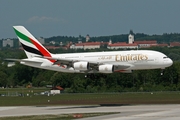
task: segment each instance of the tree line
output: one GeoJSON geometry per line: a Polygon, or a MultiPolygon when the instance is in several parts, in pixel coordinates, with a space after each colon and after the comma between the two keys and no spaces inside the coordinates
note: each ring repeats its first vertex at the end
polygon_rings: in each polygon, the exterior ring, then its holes
{"type": "MultiPolygon", "coordinates": [[[[165,33],[161,35],[155,35],[157,34],[151,35],[146,34],[142,33],[134,33],[133,32],[131,29],[130,33],[133,33],[135,41],[142,40],[155,40],[159,43],[165,43],[169,44],[171,42],[179,42],[180,40],[180,33],[165,33]]],[[[86,36],[79,35],[79,37],[69,36],[55,36],[47,38],[43,38],[45,39],[45,44],[49,44],[52,40],[53,41],[57,43],[55,45],[59,46],[60,41],[61,42],[65,45],[66,45],[70,42],[77,43],[79,38],[83,41],[81,42],[86,42],[86,36]]],[[[101,36],[96,37],[90,36],[90,41],[93,42],[101,42],[101,41],[105,42],[109,42],[110,38],[112,41],[112,43],[121,42],[128,42],[128,35],[130,34],[120,34],[118,35],[101,36]]],[[[19,42],[17,38],[13,38],[14,46],[13,48],[18,48],[19,46],[19,42]]],[[[2,46],[2,40],[0,40],[0,46],[2,46]]],[[[6,47],[9,48],[9,46],[6,47]]],[[[4,49],[3,47],[2,49],[4,49]]]]}
{"type": "MultiPolygon", "coordinates": [[[[151,35],[150,35],[142,33],[133,33],[135,38],[135,41],[142,40],[157,40],[158,43],[168,43],[176,41],[180,41],[180,33],[165,33],[161,35],[155,35],[157,34],[151,35]]],[[[113,43],[120,42],[128,42],[128,35],[130,34],[121,34],[117,35],[103,36],[96,37],[90,36],[90,41],[96,42],[95,41],[101,42],[101,41],[105,42],[109,42],[110,38],[111,39],[113,43]]],[[[54,37],[47,38],[45,39],[46,43],[49,43],[50,41],[54,41],[58,43],[61,42],[63,42],[65,44],[69,42],[72,42],[77,43],[78,41],[78,37],[73,37],[69,36],[71,37],[65,36],[52,36],[54,37]]],[[[85,42],[85,36],[80,36],[82,35],[78,36],[82,39],[82,42],[85,42]]]]}

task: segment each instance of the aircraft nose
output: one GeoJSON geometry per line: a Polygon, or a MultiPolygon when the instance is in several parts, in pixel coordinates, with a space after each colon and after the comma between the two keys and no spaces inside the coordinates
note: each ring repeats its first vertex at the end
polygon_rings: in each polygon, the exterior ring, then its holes
{"type": "Polygon", "coordinates": [[[169,66],[170,66],[174,63],[173,62],[169,57],[167,62],[166,60],[166,64],[169,66]]]}

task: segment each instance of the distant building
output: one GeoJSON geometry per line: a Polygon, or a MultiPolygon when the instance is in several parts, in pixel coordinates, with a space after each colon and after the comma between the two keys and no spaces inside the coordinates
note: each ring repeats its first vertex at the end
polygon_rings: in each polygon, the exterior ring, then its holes
{"type": "Polygon", "coordinates": [[[45,42],[44,38],[41,37],[37,39],[41,44],[45,44],[45,42]]]}
{"type": "Polygon", "coordinates": [[[162,47],[169,47],[169,45],[165,43],[161,43],[163,44],[151,45],[151,47],[155,46],[162,47]]]}
{"type": "Polygon", "coordinates": [[[147,48],[152,46],[156,46],[157,45],[157,41],[155,40],[145,40],[143,41],[134,41],[135,44],[138,44],[139,48],[147,48]]]}
{"type": "Polygon", "coordinates": [[[180,46],[180,42],[171,42],[170,45],[170,47],[180,46]]]}
{"type": "MultiPolygon", "coordinates": [[[[74,49],[93,49],[100,48],[102,46],[107,45],[107,48],[110,49],[134,49],[143,48],[147,48],[155,46],[163,47],[167,46],[166,47],[170,46],[167,44],[158,44],[156,40],[147,40],[135,41],[134,38],[134,34],[132,30],[130,30],[128,38],[128,43],[124,42],[122,42],[112,43],[111,37],[109,41],[110,42],[102,42],[104,41],[98,42],[89,42],[90,38],[88,34],[87,34],[86,38],[86,42],[84,43],[80,40],[81,36],[79,36],[78,43],[72,43],[72,42],[67,45],[67,48],[74,49]]],[[[174,46],[180,46],[180,43],[176,42],[172,42],[174,43],[171,43],[171,47],[174,46]]]]}
{"type": "Polygon", "coordinates": [[[90,38],[89,34],[87,34],[86,37],[86,42],[89,42],[90,38]]]}
{"type": "Polygon", "coordinates": [[[53,86],[51,90],[61,90],[61,91],[65,89],[60,86],[55,86],[54,88],[53,86]]]}
{"type": "Polygon", "coordinates": [[[93,49],[100,48],[101,44],[101,42],[88,42],[84,43],[76,43],[71,45],[70,48],[71,49],[85,49],[83,50],[88,49],[93,49]]]}
{"type": "Polygon", "coordinates": [[[117,42],[119,43],[110,44],[106,47],[109,49],[137,49],[138,47],[139,46],[135,43],[131,44],[127,44],[126,42],[117,42]]]}
{"type": "Polygon", "coordinates": [[[64,43],[60,42],[60,46],[63,46],[63,44],[64,43]]]}
{"type": "Polygon", "coordinates": [[[51,94],[55,95],[56,94],[60,94],[62,90],[63,91],[65,89],[60,86],[54,86],[56,87],[52,87],[52,89],[50,91],[51,94]]]}
{"type": "Polygon", "coordinates": [[[132,30],[131,29],[128,37],[128,42],[129,44],[133,44],[134,42],[134,34],[132,30]]]}
{"type": "Polygon", "coordinates": [[[46,49],[59,49],[61,47],[57,46],[45,46],[46,49]]]}
{"type": "Polygon", "coordinates": [[[54,41],[50,41],[50,45],[51,44],[55,45],[56,42],[54,41]]]}
{"type": "MultiPolygon", "coordinates": [[[[157,41],[155,40],[150,40],[136,41],[134,39],[134,34],[132,30],[130,30],[128,38],[128,45],[126,42],[122,42],[114,43],[112,45],[112,41],[109,41],[108,47],[106,48],[111,49],[133,49],[142,48],[146,48],[154,46],[158,46],[157,41]]],[[[167,45],[163,44],[159,46],[169,46],[166,44],[167,45]]]]}
{"type": "Polygon", "coordinates": [[[9,39],[5,40],[3,40],[3,47],[7,47],[8,46],[13,47],[14,45],[14,41],[9,39]]]}

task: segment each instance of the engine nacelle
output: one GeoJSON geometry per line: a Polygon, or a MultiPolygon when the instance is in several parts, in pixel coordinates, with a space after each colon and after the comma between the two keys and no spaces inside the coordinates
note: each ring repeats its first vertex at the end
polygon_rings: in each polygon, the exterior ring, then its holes
{"type": "Polygon", "coordinates": [[[89,68],[89,63],[87,62],[75,62],[73,65],[74,69],[77,70],[88,70],[89,68]]]}
{"type": "Polygon", "coordinates": [[[99,65],[99,72],[104,73],[113,73],[114,71],[114,65],[109,65],[105,64],[107,65],[99,65]]]}

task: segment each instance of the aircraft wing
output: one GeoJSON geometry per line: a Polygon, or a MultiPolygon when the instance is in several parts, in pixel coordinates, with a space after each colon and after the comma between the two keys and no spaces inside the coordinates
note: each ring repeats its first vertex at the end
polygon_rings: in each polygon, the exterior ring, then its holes
{"type": "Polygon", "coordinates": [[[91,69],[98,70],[98,66],[100,65],[109,64],[114,65],[116,71],[117,70],[123,70],[128,68],[132,66],[133,65],[127,64],[123,64],[111,62],[102,62],[92,61],[78,60],[68,59],[60,58],[46,57],[42,57],[44,58],[52,60],[55,60],[54,64],[57,64],[63,66],[63,65],[67,65],[69,67],[73,67],[73,63],[78,62],[88,62],[90,66],[91,69]]]}
{"type": "MultiPolygon", "coordinates": [[[[69,59],[59,58],[47,57],[43,56],[45,57],[36,56],[38,57],[51,60],[55,60],[54,64],[60,65],[62,66],[66,65],[68,67],[73,67],[73,64],[76,62],[88,62],[89,64],[90,69],[85,72],[88,72],[93,70],[98,71],[99,66],[102,65],[114,65],[114,69],[115,71],[118,70],[123,70],[128,68],[132,66],[131,64],[123,64],[125,63],[121,64],[116,62],[101,62],[93,61],[77,60],[69,59]]],[[[39,64],[43,62],[37,61],[26,59],[4,59],[7,61],[15,61],[19,62],[34,63],[39,63],[39,64]]]]}

